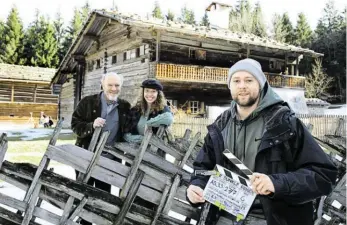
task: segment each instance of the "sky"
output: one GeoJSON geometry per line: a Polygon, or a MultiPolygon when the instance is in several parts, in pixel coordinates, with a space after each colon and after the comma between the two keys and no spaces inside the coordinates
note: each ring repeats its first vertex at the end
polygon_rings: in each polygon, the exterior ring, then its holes
{"type": "MultiPolygon", "coordinates": [[[[11,8],[15,4],[17,7],[25,27],[26,27],[34,20],[36,8],[43,14],[53,19],[58,11],[60,11],[66,23],[65,26],[71,20],[74,7],[80,7],[84,5],[87,0],[2,0],[0,10],[0,20],[5,21],[11,8]]],[[[274,13],[282,14],[287,11],[294,26],[296,23],[298,13],[303,12],[306,16],[312,29],[316,28],[317,20],[321,17],[324,7],[328,0],[259,0],[260,3],[262,7],[264,18],[269,27],[270,22],[274,13]]],[[[145,16],[145,15],[153,10],[155,0],[89,0],[92,9],[110,9],[114,3],[117,5],[119,11],[134,13],[145,16]]],[[[205,8],[214,0],[160,0],[158,1],[163,12],[166,13],[169,9],[179,16],[181,8],[185,5],[189,8],[194,10],[196,18],[196,20],[200,21],[204,13],[205,8]]],[[[344,0],[335,0],[335,4],[337,8],[342,10],[347,4],[344,0]]],[[[236,4],[238,0],[217,0],[217,2],[225,2],[232,6],[236,4]]],[[[250,0],[252,7],[258,0],[250,0]]]]}

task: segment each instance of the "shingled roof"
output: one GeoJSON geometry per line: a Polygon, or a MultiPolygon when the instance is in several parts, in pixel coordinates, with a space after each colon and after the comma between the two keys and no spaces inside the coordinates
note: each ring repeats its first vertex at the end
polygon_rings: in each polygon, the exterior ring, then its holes
{"type": "Polygon", "coordinates": [[[37,67],[24,66],[9,64],[0,63],[0,79],[12,80],[25,81],[33,81],[46,82],[50,82],[52,79],[56,71],[56,69],[37,67]]]}
{"type": "Polygon", "coordinates": [[[233,32],[227,29],[206,27],[197,25],[191,25],[185,24],[179,21],[169,21],[165,19],[159,19],[148,16],[149,17],[142,17],[136,14],[130,14],[101,10],[93,10],[90,14],[79,34],[71,46],[60,65],[55,76],[52,81],[53,83],[58,82],[59,75],[62,71],[69,72],[76,66],[76,62],[73,58],[74,55],[85,55],[94,41],[91,37],[99,36],[106,24],[112,20],[128,26],[141,27],[157,30],[162,30],[170,32],[174,32],[194,38],[203,37],[201,38],[224,40],[230,43],[237,43],[263,47],[269,49],[278,49],[287,52],[293,52],[310,56],[315,57],[323,56],[323,54],[315,52],[312,50],[284,43],[281,43],[269,38],[264,38],[251,34],[233,32]]]}
{"type": "Polygon", "coordinates": [[[184,24],[179,21],[171,21],[164,19],[159,19],[151,17],[142,17],[138,15],[134,14],[128,14],[105,11],[99,11],[97,10],[93,12],[116,20],[122,24],[126,24],[132,26],[136,26],[151,27],[154,29],[168,30],[167,31],[190,35],[196,35],[201,37],[226,40],[232,42],[244,43],[254,45],[291,51],[299,53],[307,53],[313,56],[323,56],[323,54],[314,52],[315,51],[305,48],[303,48],[285,43],[278,42],[272,39],[268,38],[264,38],[251,34],[236,32],[231,31],[227,29],[217,28],[211,28],[204,26],[184,24]]]}

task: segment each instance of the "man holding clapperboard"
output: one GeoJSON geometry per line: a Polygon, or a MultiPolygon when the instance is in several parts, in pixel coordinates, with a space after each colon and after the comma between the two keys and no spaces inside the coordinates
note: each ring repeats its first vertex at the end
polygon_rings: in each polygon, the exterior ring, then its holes
{"type": "Polygon", "coordinates": [[[187,190],[187,199],[194,206],[205,206],[200,219],[207,225],[246,225],[314,225],[312,200],[329,194],[336,179],[337,170],[300,120],[293,113],[288,106],[272,89],[268,83],[259,62],[252,59],[244,59],[233,65],[229,70],[227,83],[233,99],[230,109],[222,113],[212,125],[208,126],[208,133],[205,138],[205,142],[194,163],[195,173],[187,190]]]}

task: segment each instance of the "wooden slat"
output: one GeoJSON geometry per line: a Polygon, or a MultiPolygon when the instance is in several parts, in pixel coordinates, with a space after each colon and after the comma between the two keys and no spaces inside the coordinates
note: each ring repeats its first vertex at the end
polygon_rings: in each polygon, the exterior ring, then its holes
{"type": "MultiPolygon", "coordinates": [[[[154,166],[173,175],[179,173],[184,175],[185,176],[189,176],[189,174],[185,171],[181,169],[177,166],[167,161],[153,153],[147,151],[144,155],[143,159],[145,162],[154,166]]],[[[136,155],[138,151],[137,151],[129,146],[129,144],[120,142],[115,144],[115,148],[117,148],[133,156],[137,156],[136,155]]]]}
{"type": "Polygon", "coordinates": [[[33,215],[33,210],[34,212],[36,202],[38,198],[41,187],[41,184],[37,184],[39,185],[36,185],[30,200],[27,206],[23,220],[21,224],[22,225],[28,225],[33,215]]]}
{"type": "Polygon", "coordinates": [[[140,186],[145,174],[143,171],[137,169],[136,174],[134,181],[131,186],[126,197],[123,205],[114,223],[112,224],[117,225],[122,225],[125,217],[129,210],[135,198],[140,186]]]}
{"type": "Polygon", "coordinates": [[[6,133],[2,133],[0,137],[0,170],[2,165],[2,164],[4,160],[5,155],[8,147],[7,137],[6,133]]]}
{"type": "Polygon", "coordinates": [[[71,196],[70,196],[65,205],[62,216],[59,223],[60,225],[64,225],[68,219],[69,215],[74,203],[74,198],[71,196]]]}
{"type": "Polygon", "coordinates": [[[164,207],[163,212],[164,214],[168,214],[168,213],[171,208],[174,196],[176,195],[177,188],[179,184],[181,179],[180,175],[176,175],[174,179],[173,183],[170,189],[169,195],[167,199],[168,199],[164,207]]]}
{"type": "MultiPolygon", "coordinates": [[[[92,172],[92,177],[120,188],[124,185],[126,177],[129,175],[129,167],[125,166],[118,162],[108,159],[102,156],[99,161],[100,165],[97,165],[92,172]],[[115,170],[119,170],[119,173],[112,172],[115,170]],[[103,165],[103,162],[107,162],[108,165],[103,165]],[[107,166],[111,164],[113,166],[107,166]]],[[[56,147],[51,146],[47,154],[54,160],[65,164],[70,166],[84,174],[90,161],[82,159],[80,155],[73,155],[56,147]]],[[[160,189],[160,185],[164,188],[164,184],[157,181],[157,182],[152,178],[153,182],[149,182],[152,186],[143,185],[140,187],[139,194],[141,197],[156,204],[158,204],[160,200],[160,193],[154,189],[160,189]]],[[[149,176],[144,182],[148,182],[147,179],[151,180],[149,176]]],[[[89,154],[89,160],[93,157],[89,154]]]]}
{"type": "MultiPolygon", "coordinates": [[[[150,176],[156,180],[160,181],[164,184],[169,185],[167,184],[171,184],[171,176],[164,172],[167,172],[165,171],[160,171],[148,165],[146,164],[148,163],[142,163],[139,165],[139,169],[140,169],[147,172],[145,173],[150,176]]],[[[122,151],[119,151],[115,149],[110,149],[106,147],[104,150],[104,151],[109,153],[114,156],[120,159],[125,161],[127,163],[132,164],[133,162],[134,157],[132,155],[128,154],[125,155],[122,151]]],[[[144,179],[147,180],[148,180],[148,178],[144,179]]]]}
{"type": "MultiPolygon", "coordinates": [[[[52,158],[56,161],[66,164],[83,173],[85,172],[90,161],[92,157],[92,153],[88,152],[83,149],[73,145],[63,145],[55,147],[50,147],[47,153],[52,158]]],[[[99,173],[105,173],[98,178],[102,179],[106,179],[106,183],[107,181],[106,175],[109,175],[113,177],[108,181],[121,189],[123,182],[130,172],[130,167],[124,165],[119,162],[109,159],[105,157],[101,156],[95,168],[96,170],[91,172],[93,177],[97,178],[99,173]],[[116,175],[112,175],[113,172],[116,175]]],[[[146,170],[146,174],[143,183],[144,185],[156,190],[163,190],[165,186],[168,177],[159,171],[153,174],[146,170]],[[160,178],[166,178],[164,179],[158,179],[160,178]]],[[[148,166],[143,168],[149,168],[148,166]]]]}
{"type": "Polygon", "coordinates": [[[109,132],[104,132],[102,135],[92,159],[91,160],[90,164],[89,164],[84,177],[82,181],[86,183],[89,179],[91,175],[92,170],[94,169],[97,163],[98,162],[103,149],[109,135],[109,132]]]}
{"type": "MultiPolygon", "coordinates": [[[[25,211],[26,207],[27,209],[27,204],[24,202],[6,195],[0,193],[0,203],[17,210],[21,211],[25,211]]],[[[59,216],[44,209],[40,208],[36,206],[34,209],[33,214],[36,217],[38,217],[53,224],[58,225],[59,223],[59,216]]],[[[68,225],[78,225],[75,223],[70,219],[71,220],[66,221],[68,225]]],[[[0,223],[1,225],[1,220],[0,223]]]]}
{"type": "Polygon", "coordinates": [[[147,130],[145,133],[144,138],[140,146],[140,152],[136,155],[132,165],[128,176],[122,188],[120,195],[121,198],[124,199],[128,193],[128,191],[134,180],[137,173],[137,171],[142,160],[149,143],[153,136],[152,130],[148,129],[147,130]]]}
{"type": "MultiPolygon", "coordinates": [[[[12,212],[8,210],[1,207],[0,208],[0,217],[7,220],[8,221],[9,221],[16,224],[21,224],[23,218],[22,216],[12,212]]],[[[31,225],[40,225],[40,224],[33,222],[28,223],[31,225]]]]}
{"type": "Polygon", "coordinates": [[[182,153],[178,151],[174,148],[160,140],[158,137],[154,136],[150,139],[150,144],[153,145],[154,145],[160,149],[176,158],[177,160],[181,161],[183,157],[183,155],[182,153]]]}
{"type": "Polygon", "coordinates": [[[163,192],[159,205],[158,205],[156,213],[151,224],[151,225],[155,225],[165,205],[167,196],[169,192],[170,188],[169,184],[168,186],[167,184],[163,192]]]}
{"type": "Polygon", "coordinates": [[[84,197],[80,202],[80,203],[75,209],[72,213],[70,217],[69,216],[69,220],[74,220],[75,217],[79,215],[83,208],[87,203],[88,202],[88,198],[86,197],[84,197]]]}
{"type": "Polygon", "coordinates": [[[14,102],[14,84],[12,84],[11,95],[11,102],[14,102]]]}
{"type": "Polygon", "coordinates": [[[24,198],[24,202],[29,202],[30,198],[33,193],[38,182],[41,174],[45,167],[45,166],[49,159],[48,158],[46,154],[42,157],[42,158],[38,168],[36,172],[32,182],[24,198]]]}
{"type": "Polygon", "coordinates": [[[207,203],[204,203],[202,210],[200,219],[198,224],[196,225],[209,225],[205,223],[207,222],[206,221],[209,210],[211,206],[211,203],[205,202],[207,203]]]}

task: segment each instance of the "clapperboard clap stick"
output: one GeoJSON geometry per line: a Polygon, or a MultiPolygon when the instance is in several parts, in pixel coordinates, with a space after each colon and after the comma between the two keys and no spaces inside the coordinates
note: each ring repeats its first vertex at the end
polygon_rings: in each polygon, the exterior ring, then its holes
{"type": "Polygon", "coordinates": [[[203,196],[209,203],[205,203],[199,223],[199,225],[205,224],[207,213],[210,207],[210,203],[224,210],[236,217],[236,222],[245,219],[250,208],[251,207],[256,196],[251,187],[250,180],[244,177],[249,177],[254,173],[246,167],[239,159],[228,150],[226,149],[223,153],[228,160],[239,169],[239,172],[246,176],[243,177],[217,164],[214,170],[209,171],[205,170],[196,170],[194,175],[201,175],[210,176],[209,180],[204,190],[203,196]]]}

